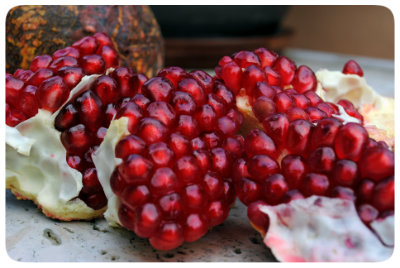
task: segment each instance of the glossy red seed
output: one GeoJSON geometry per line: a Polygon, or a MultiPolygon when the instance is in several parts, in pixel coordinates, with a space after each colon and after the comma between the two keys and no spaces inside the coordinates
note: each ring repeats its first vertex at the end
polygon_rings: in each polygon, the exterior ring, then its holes
{"type": "Polygon", "coordinates": [[[248,157],[251,157],[255,155],[264,154],[272,157],[276,157],[277,151],[274,141],[266,134],[262,131],[258,129],[252,129],[247,135],[245,139],[244,148],[245,152],[248,157]]]}
{"type": "Polygon", "coordinates": [[[317,106],[320,103],[324,101],[312,90],[308,90],[310,91],[307,91],[303,94],[311,101],[311,105],[313,106],[317,106]]]}
{"type": "Polygon", "coordinates": [[[310,120],[310,116],[302,109],[297,107],[293,107],[293,108],[288,109],[286,113],[290,122],[298,119],[309,120],[310,120]]]}
{"type": "Polygon", "coordinates": [[[220,224],[225,221],[225,220],[228,216],[230,210],[226,207],[224,205],[221,201],[214,201],[209,204],[209,205],[206,211],[206,216],[208,217],[209,221],[209,226],[212,227],[220,224]]]}
{"type": "Polygon", "coordinates": [[[48,55],[45,54],[45,55],[36,56],[32,61],[30,65],[30,70],[34,72],[38,71],[39,69],[43,69],[48,68],[48,67],[52,61],[52,57],[48,55]]]}
{"type": "Polygon", "coordinates": [[[307,169],[305,161],[301,156],[295,155],[291,155],[289,154],[284,157],[281,162],[281,168],[282,172],[291,188],[298,188],[302,179],[307,171],[307,169]]]}
{"type": "Polygon", "coordinates": [[[315,75],[313,71],[307,66],[303,65],[300,65],[296,70],[292,83],[293,87],[297,92],[302,93],[307,92],[305,91],[311,90],[315,91],[316,89],[317,84],[317,80],[315,75]]]}
{"type": "Polygon", "coordinates": [[[102,46],[100,51],[98,52],[103,59],[105,63],[105,68],[107,69],[113,67],[111,68],[115,68],[118,67],[119,63],[119,57],[117,52],[112,48],[108,46],[102,46]]]}
{"type": "Polygon", "coordinates": [[[358,199],[358,201],[363,202],[370,202],[372,198],[372,194],[375,186],[375,184],[373,181],[366,179],[365,179],[361,181],[357,187],[356,191],[358,199]]]}
{"type": "Polygon", "coordinates": [[[203,182],[203,188],[206,195],[209,200],[216,200],[222,197],[222,196],[224,192],[224,186],[223,182],[219,177],[217,173],[211,172],[207,172],[204,177],[203,182]]]}
{"type": "Polygon", "coordinates": [[[76,155],[67,155],[66,162],[67,160],[67,163],[70,167],[80,171],[83,172],[86,168],[84,161],[80,156],[76,155]]]}
{"type": "Polygon", "coordinates": [[[131,154],[118,168],[120,174],[124,179],[126,181],[130,183],[139,184],[144,184],[148,182],[150,173],[154,165],[147,159],[140,155],[136,154],[131,154]]]}
{"type": "Polygon", "coordinates": [[[259,97],[264,96],[270,99],[273,99],[275,95],[276,94],[274,89],[266,82],[262,81],[264,82],[257,82],[254,88],[253,93],[253,98],[256,99],[259,97]]]}
{"type": "Polygon", "coordinates": [[[349,200],[354,202],[356,199],[356,197],[352,188],[349,187],[337,186],[331,190],[330,196],[333,197],[342,199],[349,200]]]}
{"type": "Polygon", "coordinates": [[[336,158],[334,150],[330,147],[320,147],[312,151],[308,157],[307,162],[309,167],[312,172],[321,173],[328,173],[333,169],[336,158]]]}
{"type": "Polygon", "coordinates": [[[59,69],[58,70],[57,74],[62,77],[66,85],[71,89],[73,89],[81,80],[84,74],[83,73],[82,69],[78,67],[63,67],[59,69]]]}
{"type": "Polygon", "coordinates": [[[63,57],[68,56],[78,59],[80,57],[80,53],[79,52],[76,48],[72,47],[65,47],[65,48],[58,50],[53,53],[53,59],[55,59],[63,57]]]}
{"type": "MultiPolygon", "coordinates": [[[[148,80],[147,76],[141,73],[137,73],[133,78],[133,86],[134,92],[141,93],[142,93],[142,87],[144,83],[148,81],[148,80]]],[[[135,96],[138,95],[137,93],[135,96]]]]}
{"type": "Polygon", "coordinates": [[[146,109],[150,102],[151,101],[142,94],[136,94],[131,100],[143,110],[147,110],[146,109]]]}
{"type": "Polygon", "coordinates": [[[258,57],[260,61],[261,67],[263,68],[266,66],[273,66],[277,58],[278,58],[278,54],[275,52],[271,50],[269,50],[265,48],[259,48],[254,51],[254,52],[258,57]]]}
{"type": "Polygon", "coordinates": [[[355,60],[350,60],[346,62],[343,68],[342,73],[347,74],[354,74],[362,77],[363,75],[363,71],[361,67],[359,65],[355,60]]]}
{"type": "Polygon", "coordinates": [[[300,188],[302,193],[307,197],[313,195],[325,195],[329,187],[329,180],[327,176],[322,174],[314,173],[307,173],[302,181],[300,188]]]}
{"type": "Polygon", "coordinates": [[[372,205],[378,209],[379,211],[392,210],[394,209],[394,175],[383,180],[377,184],[376,185],[372,193],[372,205]]]}
{"type": "Polygon", "coordinates": [[[135,212],[131,209],[124,205],[121,205],[118,210],[118,217],[121,222],[124,226],[125,227],[130,230],[134,230],[135,220],[135,212]]]}
{"type": "Polygon", "coordinates": [[[193,211],[199,211],[206,206],[208,202],[203,188],[201,185],[197,184],[193,184],[186,186],[183,190],[182,198],[184,206],[193,211]]]}
{"type": "Polygon", "coordinates": [[[145,141],[148,145],[153,143],[162,141],[166,138],[168,133],[168,129],[163,123],[156,119],[152,118],[143,118],[139,123],[137,133],[137,135],[145,141]]]}
{"type": "Polygon", "coordinates": [[[206,221],[203,216],[200,215],[202,214],[193,213],[195,214],[190,214],[185,220],[183,227],[184,237],[184,241],[187,242],[192,242],[197,240],[204,235],[205,235],[208,229],[208,225],[206,221]]]}
{"type": "Polygon", "coordinates": [[[261,96],[256,99],[253,104],[252,107],[253,112],[257,119],[262,122],[265,118],[276,113],[277,109],[277,107],[274,101],[267,97],[263,96],[261,96]]]}
{"type": "Polygon", "coordinates": [[[75,104],[70,103],[63,107],[63,108],[58,114],[55,120],[55,126],[58,130],[62,131],[77,124],[79,119],[78,111],[76,109],[74,105],[75,104]]]}
{"type": "Polygon", "coordinates": [[[81,191],[81,193],[84,193],[89,194],[92,192],[96,192],[102,190],[102,187],[98,179],[97,172],[95,168],[90,168],[86,170],[85,171],[82,178],[83,187],[81,191]]]}
{"type": "Polygon", "coordinates": [[[37,87],[32,85],[27,85],[22,91],[20,95],[19,103],[16,107],[22,111],[20,112],[22,112],[29,117],[31,117],[35,115],[38,111],[38,104],[36,98],[36,93],[37,87]]]}
{"type": "Polygon", "coordinates": [[[178,84],[178,83],[182,78],[186,76],[186,74],[185,70],[180,67],[176,66],[172,66],[163,69],[159,72],[157,76],[163,77],[168,79],[174,86],[176,89],[178,84]]]}
{"type": "Polygon", "coordinates": [[[163,167],[156,169],[150,180],[149,187],[150,185],[150,190],[153,196],[162,196],[170,193],[177,192],[181,186],[180,182],[172,169],[168,167],[163,167]]]}
{"type": "Polygon", "coordinates": [[[50,69],[54,72],[56,73],[60,68],[65,67],[78,67],[78,62],[76,58],[68,56],[63,56],[65,57],[61,57],[54,60],[48,67],[50,69]]]}
{"type": "Polygon", "coordinates": [[[334,166],[333,171],[332,177],[333,181],[339,185],[345,186],[349,186],[350,187],[354,185],[357,179],[358,173],[358,168],[356,163],[350,160],[343,159],[337,161],[334,166]]]}
{"type": "Polygon", "coordinates": [[[35,73],[30,70],[26,70],[18,69],[14,74],[15,78],[22,80],[25,84],[33,75],[35,73]],[[22,71],[18,73],[19,74],[15,74],[20,70],[22,71]]]}
{"type": "Polygon", "coordinates": [[[213,88],[214,82],[213,78],[208,74],[205,72],[201,70],[192,70],[188,75],[196,80],[201,86],[205,92],[207,94],[211,93],[213,88]]]}
{"type": "Polygon", "coordinates": [[[270,137],[271,137],[277,146],[278,147],[283,147],[286,141],[287,134],[289,126],[289,120],[286,114],[280,113],[276,113],[264,119],[262,123],[264,128],[265,133],[270,137]]]}
{"type": "Polygon", "coordinates": [[[224,177],[227,177],[230,173],[231,164],[230,161],[231,161],[229,157],[223,148],[219,147],[211,149],[210,161],[211,159],[211,169],[219,174],[224,177]]]}
{"type": "Polygon", "coordinates": [[[244,145],[244,141],[242,136],[238,135],[237,137],[228,137],[225,139],[224,140],[222,144],[222,148],[227,152],[234,158],[236,158],[240,157],[243,151],[244,145]]]}
{"type": "Polygon", "coordinates": [[[312,132],[310,140],[311,149],[314,149],[321,146],[328,146],[332,147],[337,133],[338,133],[339,129],[341,125],[340,121],[334,118],[325,118],[323,119],[318,121],[317,125],[315,127],[312,132]]]}
{"type": "Polygon", "coordinates": [[[388,149],[381,147],[376,147],[367,150],[363,153],[359,163],[361,174],[362,177],[371,179],[375,182],[378,182],[383,179],[389,176],[394,174],[394,153],[388,149]]]}
{"type": "Polygon", "coordinates": [[[129,155],[134,154],[141,154],[144,150],[146,145],[144,141],[138,137],[134,135],[129,135],[120,140],[117,144],[115,148],[115,156],[118,158],[126,159],[129,155]]]}
{"type": "Polygon", "coordinates": [[[198,136],[199,130],[198,124],[196,120],[196,119],[189,115],[179,115],[176,130],[178,131],[188,138],[190,139],[195,137],[198,136]]]}
{"type": "Polygon", "coordinates": [[[179,90],[185,92],[191,95],[196,103],[197,105],[201,105],[205,103],[206,101],[206,95],[202,87],[201,86],[195,79],[191,78],[184,78],[178,83],[177,88],[179,90]]]}
{"type": "Polygon", "coordinates": [[[39,87],[43,81],[49,78],[53,77],[53,71],[52,71],[49,69],[38,69],[31,77],[28,81],[27,84],[33,85],[39,87]]]}
{"type": "Polygon", "coordinates": [[[235,191],[239,199],[246,205],[247,205],[260,199],[262,191],[262,188],[260,184],[256,182],[245,177],[240,177],[235,183],[235,191]]]}
{"type": "Polygon", "coordinates": [[[292,81],[295,75],[296,67],[295,63],[288,58],[284,56],[280,56],[275,62],[273,68],[280,74],[281,78],[281,85],[283,86],[291,84],[292,81]]]}
{"type": "Polygon", "coordinates": [[[368,134],[366,130],[360,124],[354,123],[348,123],[341,127],[338,132],[335,139],[334,144],[335,151],[339,159],[347,159],[357,161],[360,159],[362,151],[368,139],[368,134]]]}
{"type": "Polygon", "coordinates": [[[161,218],[160,212],[156,205],[152,203],[147,203],[137,209],[135,219],[134,230],[136,234],[137,235],[141,237],[148,237],[154,233],[159,225],[161,218]]]}
{"type": "Polygon", "coordinates": [[[102,113],[102,103],[98,96],[90,90],[86,91],[76,99],[76,105],[78,112],[80,121],[89,129],[93,131],[100,127],[102,119],[103,114],[102,113]]]}
{"type": "Polygon", "coordinates": [[[103,103],[115,103],[121,98],[120,93],[117,87],[117,83],[114,79],[107,75],[103,75],[99,77],[98,77],[94,83],[92,87],[93,90],[103,103]]]}
{"type": "Polygon", "coordinates": [[[98,192],[95,192],[91,194],[86,196],[82,195],[78,196],[87,204],[87,206],[95,210],[98,210],[104,208],[107,204],[107,198],[102,190],[98,192]]]}
{"type": "Polygon", "coordinates": [[[281,202],[282,201],[284,203],[288,203],[294,200],[303,199],[304,199],[304,195],[298,190],[296,189],[292,189],[288,191],[287,191],[282,198],[281,202]]]}
{"type": "Polygon", "coordinates": [[[208,104],[213,108],[217,115],[219,117],[225,114],[226,110],[225,104],[223,99],[222,99],[218,96],[215,94],[208,94],[208,99],[207,104],[208,104]]]}
{"type": "Polygon", "coordinates": [[[300,119],[294,121],[289,124],[286,140],[286,143],[288,151],[294,154],[300,154],[304,152],[307,148],[308,147],[309,139],[312,128],[312,124],[308,121],[300,119]]]}
{"type": "Polygon", "coordinates": [[[142,91],[143,95],[144,95],[152,101],[162,101],[169,102],[170,99],[172,95],[172,92],[174,88],[173,84],[167,79],[162,77],[154,77],[145,82],[142,87],[142,91]]]}
{"type": "Polygon", "coordinates": [[[149,158],[155,165],[156,166],[161,167],[170,165],[174,157],[174,153],[165,143],[161,142],[157,143],[155,143],[150,145],[147,150],[148,150],[149,158]]]}
{"type": "Polygon", "coordinates": [[[266,80],[269,85],[274,86],[280,86],[282,82],[281,81],[281,75],[273,69],[271,67],[267,66],[263,69],[266,76],[266,80]]]}
{"type": "Polygon", "coordinates": [[[121,197],[123,192],[127,187],[128,184],[120,174],[118,170],[119,169],[115,169],[111,175],[110,180],[110,185],[113,192],[119,197],[121,197]]]}
{"type": "Polygon", "coordinates": [[[169,138],[169,142],[168,143],[173,152],[177,158],[178,158],[189,153],[191,149],[190,146],[191,146],[189,140],[185,137],[179,133],[172,133],[169,138]]]}
{"type": "Polygon", "coordinates": [[[175,193],[171,193],[163,196],[158,200],[158,204],[163,217],[163,219],[173,220],[180,219],[183,215],[183,203],[181,198],[179,194],[175,193]]]}
{"type": "Polygon", "coordinates": [[[301,94],[292,94],[291,96],[295,103],[296,107],[300,108],[304,110],[311,105],[311,102],[305,95],[301,94]]]}
{"type": "Polygon", "coordinates": [[[257,201],[250,204],[247,209],[247,215],[251,222],[257,229],[258,230],[264,233],[266,233],[269,228],[269,219],[268,215],[264,213],[260,210],[260,206],[263,206],[268,205],[263,201],[257,201]]]}
{"type": "Polygon", "coordinates": [[[13,127],[26,120],[27,118],[27,116],[20,111],[19,110],[11,109],[6,113],[6,124],[13,127]]]}
{"type": "Polygon", "coordinates": [[[332,116],[332,114],[336,114],[338,113],[336,109],[334,109],[332,105],[334,105],[335,104],[330,104],[323,102],[325,103],[320,103],[315,107],[322,111],[326,113],[328,117],[332,116]]]}
{"type": "Polygon", "coordinates": [[[60,76],[56,76],[45,80],[36,91],[36,98],[40,107],[51,112],[56,111],[67,99],[69,95],[69,90],[63,80],[60,76]]]}
{"type": "Polygon", "coordinates": [[[281,113],[285,113],[287,110],[291,108],[295,105],[293,99],[289,95],[284,92],[279,92],[281,93],[276,94],[274,98],[274,102],[276,103],[277,111],[281,113]]]}
{"type": "Polygon", "coordinates": [[[193,156],[195,157],[198,164],[203,173],[205,173],[210,167],[210,153],[209,155],[208,151],[200,149],[201,150],[197,150],[193,151],[193,156]]]}
{"type": "Polygon", "coordinates": [[[266,155],[255,155],[249,159],[248,162],[248,170],[251,175],[253,179],[257,180],[259,182],[263,182],[263,180],[267,177],[271,175],[279,172],[279,166],[277,162],[272,158],[266,155]]]}
{"type": "Polygon", "coordinates": [[[215,127],[217,120],[217,115],[213,107],[208,104],[204,104],[196,111],[195,115],[194,115],[198,123],[198,124],[202,131],[212,131],[215,127]]]}
{"type": "Polygon", "coordinates": [[[156,101],[149,104],[146,109],[147,115],[150,117],[157,119],[166,126],[168,127],[172,127],[174,125],[175,121],[175,113],[172,107],[172,106],[165,102],[157,101],[156,101]]]}
{"type": "Polygon", "coordinates": [[[239,129],[239,125],[233,120],[227,116],[222,116],[224,117],[220,117],[217,121],[217,127],[216,129],[219,134],[224,137],[235,134],[239,129]]]}
{"type": "Polygon", "coordinates": [[[221,73],[221,77],[224,81],[226,86],[236,94],[239,90],[241,86],[242,76],[242,72],[241,68],[237,63],[232,61],[222,66],[221,73]]]}
{"type": "Polygon", "coordinates": [[[232,91],[230,90],[224,85],[220,83],[217,83],[217,80],[214,85],[214,93],[225,102],[226,108],[228,108],[232,107],[235,103],[235,96],[234,96],[232,91]]]}
{"type": "Polygon", "coordinates": [[[280,174],[274,174],[266,178],[264,183],[263,190],[263,195],[267,203],[271,205],[275,205],[279,203],[285,194],[289,189],[289,186],[284,176],[280,174]]]}
{"type": "Polygon", "coordinates": [[[309,116],[311,121],[314,122],[322,119],[328,117],[328,115],[323,111],[315,107],[307,107],[305,110],[306,112],[309,116]]]}
{"type": "Polygon", "coordinates": [[[167,251],[177,247],[182,244],[184,240],[183,235],[183,231],[181,225],[173,222],[164,222],[166,223],[161,223],[161,225],[155,235],[151,236],[150,237],[149,239],[150,243],[155,249],[167,251]]]}
{"type": "Polygon", "coordinates": [[[256,54],[252,52],[248,51],[242,51],[235,53],[233,56],[233,60],[242,68],[246,68],[252,65],[260,65],[260,61],[256,54]]]}
{"type": "Polygon", "coordinates": [[[89,36],[85,37],[83,37],[83,38],[73,43],[72,46],[78,50],[79,50],[80,54],[81,57],[86,55],[93,54],[95,53],[98,46],[97,40],[93,37],[89,36]]]}
{"type": "Polygon", "coordinates": [[[114,104],[110,103],[106,106],[104,113],[104,124],[108,127],[111,121],[117,113],[117,111],[114,104]]]}
{"type": "Polygon", "coordinates": [[[103,58],[99,55],[93,54],[95,55],[86,55],[81,58],[81,67],[84,73],[87,75],[104,73],[106,67],[105,66],[105,62],[103,58]]]}
{"type": "Polygon", "coordinates": [[[265,81],[266,77],[265,74],[261,68],[255,65],[251,65],[245,69],[242,75],[241,86],[241,87],[246,89],[246,91],[247,95],[252,96],[254,88],[258,82],[260,82],[265,81]]]}
{"type": "Polygon", "coordinates": [[[181,91],[174,91],[172,95],[172,98],[171,103],[174,109],[177,114],[192,114],[196,109],[196,104],[194,100],[191,95],[185,92],[181,91]]]}
{"type": "Polygon", "coordinates": [[[61,133],[61,141],[64,146],[67,150],[68,152],[73,153],[82,153],[86,151],[89,147],[91,143],[91,139],[89,136],[88,130],[86,128],[83,124],[79,124],[66,130],[61,133]]]}
{"type": "Polygon", "coordinates": [[[111,74],[111,76],[117,83],[120,89],[121,96],[124,97],[132,97],[136,93],[133,86],[134,73],[130,68],[122,67],[117,67],[111,74]]]}
{"type": "Polygon", "coordinates": [[[108,46],[113,47],[113,44],[111,39],[106,33],[102,32],[98,32],[93,35],[93,36],[96,40],[99,47],[108,46]]]}
{"type": "Polygon", "coordinates": [[[210,148],[214,148],[220,146],[221,142],[221,140],[219,136],[214,132],[209,132],[211,133],[204,133],[202,136],[202,138],[207,148],[212,149],[210,148]]]}

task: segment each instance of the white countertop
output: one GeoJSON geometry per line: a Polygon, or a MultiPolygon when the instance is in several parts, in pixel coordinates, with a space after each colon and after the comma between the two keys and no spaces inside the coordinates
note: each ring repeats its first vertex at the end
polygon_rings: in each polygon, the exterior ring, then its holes
{"type": "MultiPolygon", "coordinates": [[[[199,240],[192,243],[186,243],[174,250],[167,252],[158,251],[153,249],[146,239],[142,239],[127,230],[109,227],[104,219],[99,219],[88,222],[62,222],[49,219],[36,209],[35,205],[29,201],[18,200],[7,190],[6,195],[6,249],[12,260],[25,261],[129,261],[148,262],[155,261],[176,261],[195,262],[200,261],[259,262],[276,261],[269,250],[263,243],[261,236],[250,226],[246,214],[246,208],[237,200],[227,220],[222,224],[214,228],[199,240]]],[[[306,64],[316,71],[321,68],[333,70],[341,70],[345,62],[351,58],[356,59],[363,69],[368,83],[379,92],[387,96],[394,96],[394,61],[385,60],[292,49],[287,49],[284,53],[299,65],[306,64]]]]}

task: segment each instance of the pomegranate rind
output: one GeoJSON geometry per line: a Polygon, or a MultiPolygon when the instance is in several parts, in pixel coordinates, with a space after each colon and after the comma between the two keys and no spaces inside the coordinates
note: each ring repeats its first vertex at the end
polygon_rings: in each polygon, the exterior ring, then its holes
{"type": "Polygon", "coordinates": [[[370,137],[380,141],[385,141],[389,146],[393,147],[394,143],[394,99],[392,98],[383,96],[376,92],[372,87],[368,85],[365,78],[354,74],[344,74],[339,71],[329,71],[324,69],[317,72],[316,75],[318,82],[317,93],[323,100],[336,103],[341,99],[346,99],[352,102],[353,104],[364,117],[364,125],[365,125],[370,137]]]}
{"type": "Polygon", "coordinates": [[[76,170],[68,166],[66,160],[66,151],[60,140],[60,133],[54,127],[54,118],[48,111],[40,110],[37,115],[21,123],[15,127],[6,126],[6,188],[10,189],[19,199],[28,199],[34,201],[42,210],[46,216],[62,220],[89,219],[100,216],[103,210],[96,211],[86,206],[84,202],[77,197],[82,187],[82,174],[76,170]]]}
{"type": "MultiPolygon", "coordinates": [[[[32,200],[41,210],[48,217],[66,221],[77,220],[87,220],[100,217],[105,212],[106,208],[95,210],[87,206],[81,199],[77,198],[82,187],[82,174],[68,165],[66,161],[66,150],[61,142],[61,132],[55,129],[54,124],[54,120],[65,104],[74,97],[89,89],[91,84],[101,75],[97,74],[83,77],[76,87],[71,90],[69,97],[59,109],[52,114],[48,111],[39,109],[37,114],[14,127],[6,126],[6,188],[9,189],[20,199],[32,200]]],[[[111,67],[108,71],[112,71],[111,67]]]]}
{"type": "Polygon", "coordinates": [[[113,192],[111,188],[110,181],[111,174],[118,165],[122,163],[122,159],[115,157],[115,148],[118,142],[125,136],[130,135],[128,128],[129,119],[126,117],[122,117],[112,121],[108,129],[103,141],[92,157],[94,163],[97,170],[98,178],[103,188],[103,190],[108,200],[108,204],[107,209],[104,214],[105,217],[110,226],[122,226],[119,220],[118,213],[119,203],[119,199],[113,192]]]}
{"type": "MultiPolygon", "coordinates": [[[[260,206],[260,210],[269,216],[270,222],[269,228],[264,238],[264,243],[270,248],[274,255],[279,261],[292,262],[296,262],[305,261],[309,262],[334,261],[382,261],[387,259],[393,254],[393,247],[384,246],[379,239],[360,219],[352,201],[336,198],[330,198],[318,196],[311,196],[310,198],[294,200],[292,202],[273,206],[260,206]]],[[[388,223],[387,228],[394,231],[394,225],[392,220],[392,224],[388,223]]]]}

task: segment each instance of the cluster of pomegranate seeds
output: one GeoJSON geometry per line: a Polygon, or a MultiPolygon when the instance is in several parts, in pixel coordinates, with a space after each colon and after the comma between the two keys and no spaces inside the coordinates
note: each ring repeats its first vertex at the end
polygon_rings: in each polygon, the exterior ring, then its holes
{"type": "Polygon", "coordinates": [[[243,119],[241,113],[236,109],[234,95],[226,86],[202,71],[194,71],[187,73],[179,67],[170,67],[161,70],[157,76],[150,79],[142,85],[142,94],[137,94],[132,100],[125,102],[117,113],[116,118],[127,117],[130,135],[123,137],[115,147],[115,156],[124,160],[113,172],[110,182],[113,192],[119,197],[121,204],[118,214],[123,226],[135,232],[138,236],[148,238],[154,249],[167,250],[177,247],[185,241],[189,242],[197,240],[206,233],[208,229],[223,222],[227,217],[235,198],[231,175],[231,164],[243,152],[243,137],[235,134],[239,129],[243,119]]]}
{"type": "Polygon", "coordinates": [[[44,109],[54,113],[68,98],[70,91],[80,82],[83,76],[94,74],[101,74],[111,67],[117,67],[119,63],[119,57],[113,46],[111,39],[105,33],[97,33],[92,36],[87,36],[67,47],[54,52],[53,55],[42,55],[35,57],[31,63],[29,70],[18,69],[13,74],[6,74],[6,124],[10,126],[15,126],[21,122],[35,115],[39,109],[44,109]]]}
{"type": "MultiPolygon", "coordinates": [[[[257,209],[260,204],[275,205],[314,195],[319,195],[349,199],[354,201],[358,209],[360,217],[366,224],[377,218],[393,213],[394,205],[394,153],[383,143],[379,143],[368,137],[368,133],[362,125],[363,118],[350,101],[341,100],[336,104],[325,102],[315,93],[317,82],[314,73],[306,66],[297,67],[293,61],[266,49],[261,48],[254,51],[241,51],[231,57],[223,56],[215,70],[216,76],[224,81],[227,86],[239,96],[243,95],[247,96],[253,112],[265,131],[254,129],[247,134],[244,145],[244,155],[235,162],[233,169],[234,186],[239,199],[248,206],[248,215],[253,224],[265,232],[268,228],[268,217],[257,209]],[[360,123],[344,122],[342,108],[348,115],[360,123]]],[[[362,69],[355,63],[347,62],[343,72],[362,75],[362,69]]]]}
{"type": "Polygon", "coordinates": [[[83,187],[79,196],[88,206],[94,209],[99,209],[103,207],[107,204],[107,200],[97,176],[97,172],[94,164],[92,160],[92,153],[95,152],[105,136],[110,123],[119,108],[127,102],[131,100],[135,93],[141,92],[142,85],[147,78],[144,75],[133,72],[130,68],[122,67],[118,67],[107,75],[102,75],[95,79],[88,90],[83,92],[72,99],[61,109],[55,119],[55,128],[61,132],[61,141],[67,151],[67,163],[72,167],[80,171],[83,175],[83,187]]]}

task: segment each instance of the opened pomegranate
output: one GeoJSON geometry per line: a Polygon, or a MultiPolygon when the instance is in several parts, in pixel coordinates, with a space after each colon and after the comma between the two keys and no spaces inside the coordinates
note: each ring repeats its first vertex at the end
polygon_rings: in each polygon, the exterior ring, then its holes
{"type": "Polygon", "coordinates": [[[379,96],[371,90],[360,90],[359,94],[354,93],[357,88],[350,88],[351,83],[358,86],[357,77],[363,76],[362,68],[354,61],[349,61],[345,66],[342,74],[335,78],[349,75],[349,88],[340,89],[340,82],[326,79],[326,84],[321,85],[313,71],[304,65],[298,67],[292,60],[265,49],[258,49],[253,52],[243,51],[236,53],[231,57],[223,56],[215,70],[216,76],[223,81],[236,94],[237,106],[245,117],[241,132],[245,134],[244,155],[236,161],[233,167],[233,175],[236,194],[243,203],[248,206],[248,216],[253,226],[264,236],[269,227],[270,221],[269,216],[258,209],[263,206],[275,206],[315,195],[349,200],[355,204],[360,218],[367,226],[377,219],[393,214],[394,204],[394,154],[384,142],[378,142],[369,136],[370,127],[363,127],[364,118],[357,109],[362,104],[376,105],[379,96]],[[357,108],[348,100],[339,97],[356,98],[357,108]],[[335,92],[325,89],[334,84],[338,85],[335,92]]]}
{"type": "Polygon", "coordinates": [[[184,242],[192,242],[203,236],[211,227],[221,224],[227,217],[235,198],[231,175],[231,164],[242,153],[243,138],[234,134],[239,130],[242,120],[242,115],[236,108],[234,95],[226,86],[202,71],[194,71],[187,73],[179,67],[170,67],[160,71],[158,75],[143,83],[141,93],[123,104],[112,122],[103,142],[94,156],[94,160],[100,180],[109,200],[109,205],[105,215],[108,221],[122,226],[133,231],[140,237],[149,238],[150,243],[155,249],[168,250],[178,247],[184,242]]]}
{"type": "Polygon", "coordinates": [[[134,72],[130,68],[118,67],[119,58],[108,36],[102,33],[97,33],[92,36],[87,36],[67,47],[56,51],[51,55],[42,55],[35,57],[28,70],[18,70],[12,75],[7,73],[6,80],[7,167],[7,186],[19,197],[34,200],[47,216],[65,220],[93,218],[102,214],[107,203],[106,197],[98,180],[96,168],[92,160],[92,153],[96,150],[103,139],[110,122],[124,98],[129,98],[139,91],[142,84],[147,78],[134,72]]]}

